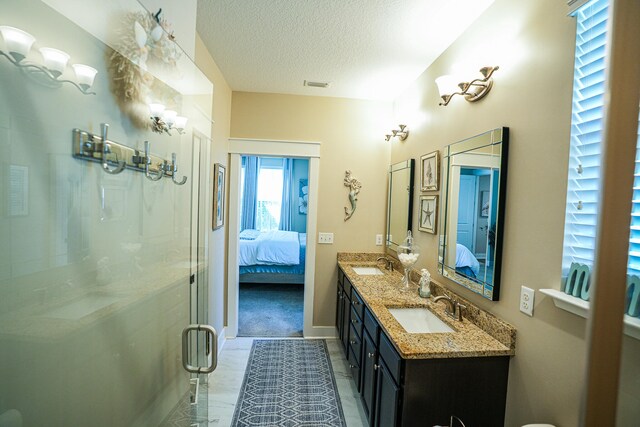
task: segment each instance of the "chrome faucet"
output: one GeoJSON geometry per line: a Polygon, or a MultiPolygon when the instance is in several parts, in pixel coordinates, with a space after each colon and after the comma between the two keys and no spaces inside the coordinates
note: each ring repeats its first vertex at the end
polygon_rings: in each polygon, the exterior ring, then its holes
{"type": "Polygon", "coordinates": [[[444,295],[433,298],[434,303],[440,301],[444,301],[446,304],[445,313],[450,317],[455,320],[462,321],[462,309],[466,309],[466,306],[459,303],[460,302],[454,302],[449,296],[444,295]]]}
{"type": "Polygon", "coordinates": [[[393,261],[385,256],[377,258],[376,263],[382,260],[383,261],[385,262],[385,269],[392,271],[394,271],[393,265],[393,261]]]}

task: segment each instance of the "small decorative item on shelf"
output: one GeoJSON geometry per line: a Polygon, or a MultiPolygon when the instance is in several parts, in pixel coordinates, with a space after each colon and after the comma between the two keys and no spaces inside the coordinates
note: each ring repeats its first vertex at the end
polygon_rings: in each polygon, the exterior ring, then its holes
{"type": "Polygon", "coordinates": [[[419,284],[419,293],[420,297],[427,298],[431,297],[430,285],[431,279],[431,275],[427,269],[421,269],[421,278],[419,284]]]}
{"type": "Polygon", "coordinates": [[[402,245],[398,246],[397,252],[398,254],[398,258],[404,269],[404,276],[402,281],[403,285],[402,291],[406,292],[409,290],[410,278],[410,272],[417,261],[420,253],[420,247],[413,243],[413,239],[411,231],[409,229],[407,236],[402,245]]]}
{"type": "Polygon", "coordinates": [[[579,263],[572,263],[570,269],[564,288],[565,293],[582,299],[586,301],[589,301],[590,277],[590,268],[588,265],[579,263]]]}

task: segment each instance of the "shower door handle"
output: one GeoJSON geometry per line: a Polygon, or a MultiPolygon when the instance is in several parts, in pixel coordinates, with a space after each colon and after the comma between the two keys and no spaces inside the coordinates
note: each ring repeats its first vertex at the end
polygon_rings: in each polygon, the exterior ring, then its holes
{"type": "Polygon", "coordinates": [[[217,331],[210,325],[192,324],[185,328],[182,333],[182,364],[185,370],[191,373],[202,374],[212,373],[217,367],[217,331]],[[191,331],[204,331],[207,335],[206,344],[207,342],[207,350],[204,355],[211,353],[211,365],[203,367],[193,366],[189,364],[190,358],[189,348],[190,349],[188,337],[191,331]]]}

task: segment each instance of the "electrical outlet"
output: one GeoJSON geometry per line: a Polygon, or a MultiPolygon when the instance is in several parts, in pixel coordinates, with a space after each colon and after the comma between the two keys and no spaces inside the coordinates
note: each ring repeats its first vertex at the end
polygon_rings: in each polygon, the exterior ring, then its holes
{"type": "Polygon", "coordinates": [[[520,306],[520,311],[530,316],[533,316],[533,311],[535,295],[535,291],[533,289],[523,286],[521,287],[520,306]]]}
{"type": "Polygon", "coordinates": [[[377,234],[376,237],[376,245],[379,246],[383,245],[382,234],[377,234]]]}
{"type": "Polygon", "coordinates": [[[322,232],[318,234],[318,243],[321,244],[333,244],[333,233],[322,233],[322,232]]]}

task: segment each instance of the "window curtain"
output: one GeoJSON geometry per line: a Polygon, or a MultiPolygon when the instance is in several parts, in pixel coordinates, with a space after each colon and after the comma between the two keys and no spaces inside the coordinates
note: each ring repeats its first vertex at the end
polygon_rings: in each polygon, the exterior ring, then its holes
{"type": "Polygon", "coordinates": [[[293,159],[283,159],[283,175],[282,198],[280,218],[279,229],[281,230],[290,231],[292,227],[292,217],[291,213],[292,209],[293,173],[293,159]]]}
{"type": "Polygon", "coordinates": [[[243,203],[241,223],[241,230],[250,229],[255,229],[256,221],[257,189],[258,175],[259,159],[255,156],[247,156],[246,158],[243,196],[242,205],[243,203]]]}

